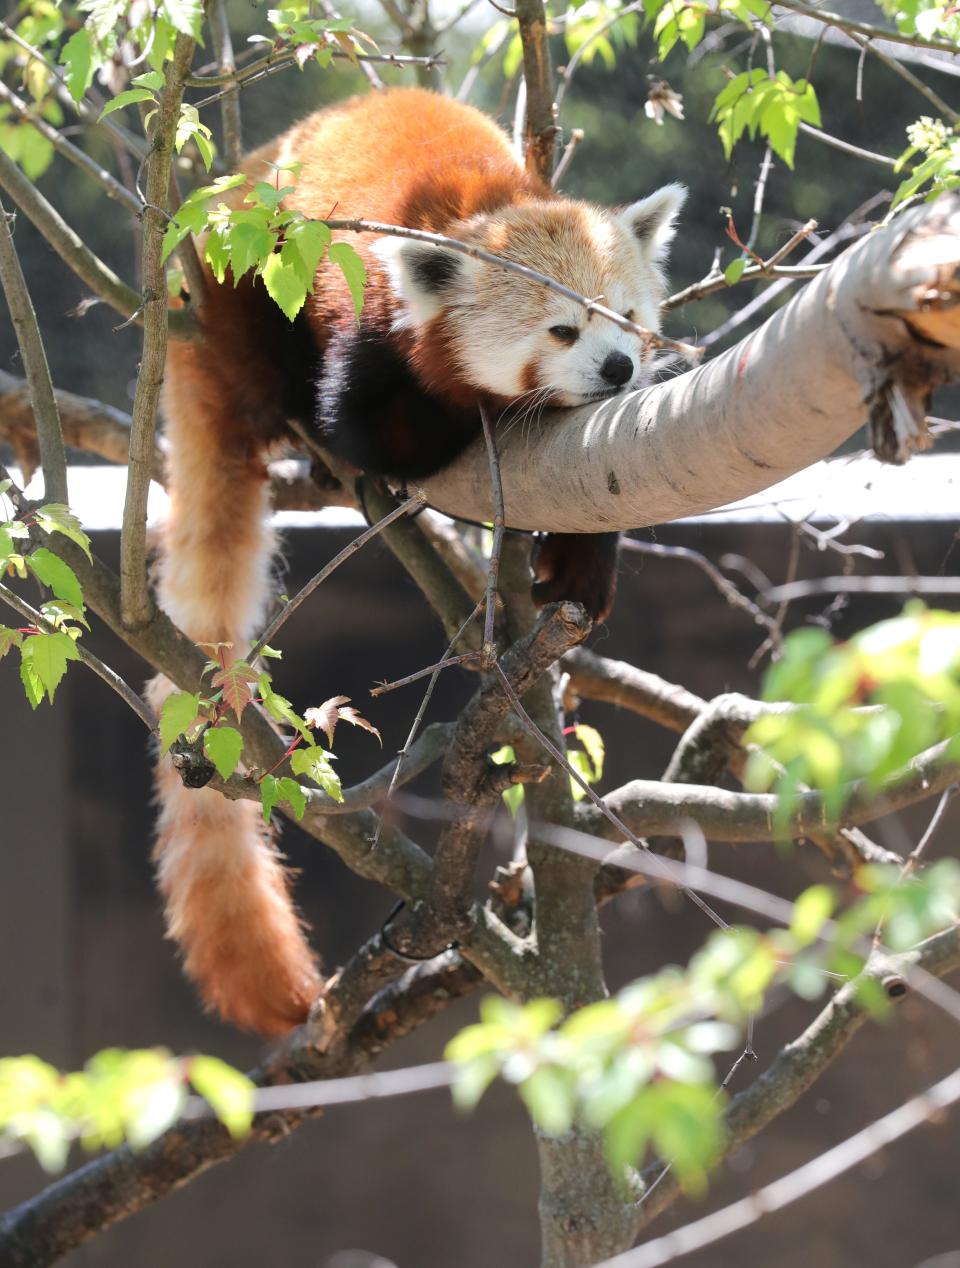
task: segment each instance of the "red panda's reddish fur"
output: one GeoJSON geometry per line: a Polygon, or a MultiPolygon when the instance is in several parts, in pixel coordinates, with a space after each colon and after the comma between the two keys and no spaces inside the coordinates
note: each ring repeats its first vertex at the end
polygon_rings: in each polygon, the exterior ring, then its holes
{"type": "MultiPolygon", "coordinates": [[[[268,596],[272,536],[266,524],[266,457],[271,441],[283,435],[288,387],[280,343],[289,336],[285,320],[257,286],[219,287],[209,276],[201,343],[171,343],[166,372],[164,411],[170,448],[171,507],[162,542],[158,588],[161,604],[193,640],[230,642],[241,655],[259,630],[268,596]]],[[[227,1020],[269,1036],[303,1021],[322,984],[319,971],[290,898],[287,876],[253,803],[230,801],[211,790],[185,790],[165,757],[157,774],[161,816],[155,855],[169,930],[205,1003],[227,1020]]],[[[478,111],[417,89],[369,96],[318,113],[250,156],[244,165],[251,181],[276,179],[270,164],[303,164],[287,204],[313,217],[358,217],[441,231],[459,218],[549,194],[526,176],[497,125],[478,111]]],[[[322,266],[305,312],[313,343],[322,351],[336,323],[354,321],[352,301],[338,269],[322,266]]],[[[369,275],[364,320],[390,324],[397,306],[365,236],[350,238],[365,257],[369,275]]],[[[452,383],[441,328],[415,349],[424,377],[452,383]]],[[[157,708],[171,688],[165,679],[155,679],[150,694],[157,708]]]]}

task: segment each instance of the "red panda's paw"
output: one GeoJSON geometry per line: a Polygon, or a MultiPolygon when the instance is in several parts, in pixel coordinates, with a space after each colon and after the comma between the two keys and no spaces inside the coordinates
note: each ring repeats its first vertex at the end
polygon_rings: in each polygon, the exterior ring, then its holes
{"type": "Polygon", "coordinates": [[[586,534],[548,534],[535,545],[531,564],[536,578],[532,591],[534,602],[541,607],[548,603],[566,600],[580,603],[594,622],[607,620],[615,598],[618,533],[586,534]]]}

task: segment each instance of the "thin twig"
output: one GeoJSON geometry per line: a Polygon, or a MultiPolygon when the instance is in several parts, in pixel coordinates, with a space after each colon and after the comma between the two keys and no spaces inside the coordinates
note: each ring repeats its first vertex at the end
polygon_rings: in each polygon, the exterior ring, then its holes
{"type": "Polygon", "coordinates": [[[135,214],[139,214],[141,210],[140,201],[104,167],[83,150],[73,144],[57,129],[40,116],[16,93],[6,84],[0,81],[0,101],[10,106],[14,113],[38,132],[51,144],[58,153],[92,178],[110,198],[135,214]]]}
{"type": "MultiPolygon", "coordinates": [[[[85,664],[121,697],[152,733],[158,725],[156,716],[144,700],[112,669],[86,648],[81,640],[76,640],[75,646],[81,662],[85,664]]],[[[0,599],[27,619],[39,629],[53,633],[57,632],[57,627],[7,586],[0,582],[0,599]]]]}
{"type": "Polygon", "coordinates": [[[946,39],[928,39],[916,34],[908,34],[893,28],[885,28],[849,19],[839,14],[806,4],[801,0],[774,0],[774,7],[788,10],[822,23],[835,27],[849,34],[855,33],[868,38],[887,42],[903,44],[913,48],[936,50],[956,57],[958,53],[957,45],[946,39]]]}
{"type": "Polygon", "coordinates": [[[246,659],[251,662],[264,646],[268,645],[279,630],[310,595],[344,562],[393,522],[424,504],[423,493],[417,492],[355,538],[303,586],[294,597],[287,601],[255,642],[246,659]]]}
{"type": "Polygon", "coordinates": [[[577,47],[564,67],[558,69],[558,85],[555,97],[555,109],[558,115],[573,78],[583,58],[593,44],[602,38],[626,16],[633,13],[643,11],[644,7],[643,0],[633,0],[635,1],[616,11],[615,14],[590,32],[589,36],[577,47]]]}
{"type": "MultiPolygon", "coordinates": [[[[13,161],[0,149],[0,188],[6,191],[68,267],[102,300],[123,316],[128,317],[137,311],[141,303],[141,294],[122,281],[102,260],[93,253],[80,236],[64,220],[59,213],[25,176],[13,161]]],[[[170,314],[170,326],[179,338],[190,339],[197,330],[193,314],[181,309],[170,314]]]]}
{"type": "Polygon", "coordinates": [[[794,581],[774,587],[764,593],[763,598],[770,602],[781,602],[832,593],[912,595],[960,595],[960,577],[900,576],[833,576],[794,581]]]}
{"type": "Polygon", "coordinates": [[[433,669],[428,685],[403,746],[399,752],[374,835],[371,850],[375,850],[379,844],[387,811],[396,789],[404,763],[407,759],[433,693],[441,671],[451,661],[453,650],[468,627],[476,617],[481,609],[479,602],[451,639],[441,659],[433,669]]]}
{"type": "Polygon", "coordinates": [[[400,237],[430,244],[460,253],[516,274],[545,287],[579,304],[587,310],[610,321],[621,329],[637,335],[650,346],[673,351],[692,362],[699,361],[702,355],[701,350],[693,345],[670,339],[642,327],[596,301],[531,268],[475,246],[443,235],[396,225],[362,219],[325,218],[324,222],[329,229],[400,237]]]}
{"type": "Polygon", "coordinates": [[[481,404],[479,408],[483,427],[483,432],[488,454],[490,473],[491,490],[494,502],[493,538],[487,573],[484,629],[482,651],[484,656],[493,660],[496,655],[494,632],[500,562],[505,526],[505,514],[501,474],[496,444],[495,432],[485,407],[481,404]]]}
{"type": "Polygon", "coordinates": [[[759,1219],[799,1200],[847,1172],[911,1131],[932,1121],[960,1099],[960,1073],[959,1069],[838,1145],[754,1193],[703,1218],[599,1264],[596,1268],[658,1268],[756,1223],[759,1219]]]}
{"type": "Polygon", "coordinates": [[[577,147],[583,140],[585,136],[584,130],[579,128],[573,128],[551,178],[551,187],[556,189],[566,173],[574,157],[577,147]]]}
{"type": "MultiPolygon", "coordinates": [[[[225,0],[212,0],[207,9],[214,52],[217,60],[219,74],[227,81],[237,73],[237,69],[225,0]]],[[[224,96],[221,108],[224,156],[230,171],[238,170],[243,156],[242,127],[239,93],[232,93],[224,96]]]]}
{"type": "Polygon", "coordinates": [[[58,409],[43,342],[33,305],[20,264],[12,233],[13,216],[9,215],[0,201],[0,285],[6,298],[29,388],[44,478],[44,496],[47,501],[66,504],[68,499],[66,459],[58,409]]]}
{"type": "Polygon", "coordinates": [[[800,131],[835,149],[872,163],[895,169],[897,160],[855,145],[814,126],[801,121],[798,126],[800,131]]]}
{"type": "Polygon", "coordinates": [[[470,651],[453,657],[445,656],[437,662],[396,680],[381,683],[369,691],[370,697],[378,697],[411,684],[448,667],[473,663],[482,660],[484,652],[470,651]]]}
{"type": "MultiPolygon", "coordinates": [[[[194,76],[187,86],[197,87],[226,82],[226,86],[194,103],[198,110],[214,104],[268,77],[296,65],[295,51],[291,49],[283,52],[274,57],[268,57],[236,72],[231,81],[225,81],[218,76],[202,77],[194,76]]],[[[331,51],[334,60],[343,60],[374,63],[399,67],[412,67],[431,69],[444,63],[443,52],[428,56],[418,56],[389,53],[366,53],[356,52],[351,55],[339,49],[331,51]]]]}
{"type": "MultiPolygon", "coordinates": [[[[633,833],[575,769],[555,744],[548,738],[527,713],[498,661],[494,661],[493,667],[510,702],[513,710],[523,725],[580,788],[599,811],[635,847],[657,863],[665,862],[650,852],[647,843],[633,833]]],[[[728,925],[699,895],[681,884],[681,890],[718,928],[727,929],[728,925]]]]}
{"type": "Polygon", "coordinates": [[[621,539],[621,546],[628,550],[657,557],[677,559],[694,564],[706,574],[727,603],[745,612],[772,636],[776,634],[775,619],[760,609],[758,605],[741,592],[706,556],[690,548],[638,540],[624,535],[621,539]]]}
{"type": "MultiPolygon", "coordinates": [[[[952,785],[944,790],[925,830],[917,844],[904,861],[897,879],[898,887],[914,871],[919,864],[924,853],[935,837],[945,818],[954,797],[960,789],[960,785],[952,785]]],[[[874,931],[874,948],[880,946],[885,921],[882,917],[874,931]]]]}
{"type": "Polygon", "coordinates": [[[860,35],[854,32],[847,32],[850,39],[860,48],[862,53],[868,52],[882,64],[902,79],[929,102],[941,116],[955,126],[960,122],[960,114],[942,99],[938,94],[898,60],[882,51],[872,40],[863,39],[860,35]]]}

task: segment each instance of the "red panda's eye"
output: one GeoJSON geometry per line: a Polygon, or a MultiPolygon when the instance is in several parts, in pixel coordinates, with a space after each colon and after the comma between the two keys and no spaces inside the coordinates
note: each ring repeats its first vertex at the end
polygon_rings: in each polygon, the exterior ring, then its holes
{"type": "Polygon", "coordinates": [[[625,319],[631,322],[635,320],[635,310],[631,308],[622,314],[625,319]]]}
{"type": "Polygon", "coordinates": [[[576,342],[579,337],[580,332],[576,327],[561,325],[549,327],[549,333],[561,342],[567,344],[571,345],[576,342]]]}

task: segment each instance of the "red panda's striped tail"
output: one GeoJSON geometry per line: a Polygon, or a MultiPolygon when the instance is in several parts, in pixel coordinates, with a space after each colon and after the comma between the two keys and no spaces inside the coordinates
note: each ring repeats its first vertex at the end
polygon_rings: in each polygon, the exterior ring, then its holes
{"type": "MultiPolygon", "coordinates": [[[[232,801],[209,789],[185,789],[168,756],[161,759],[156,777],[160,815],[155,857],[169,935],[180,946],[188,976],[196,983],[205,1005],[235,1024],[272,1036],[303,1022],[320,986],[320,973],[291,900],[287,874],[256,803],[232,801]]],[[[157,597],[169,616],[196,642],[230,642],[241,656],[260,627],[270,591],[269,577],[274,541],[268,522],[266,465],[257,445],[240,426],[220,382],[211,374],[211,349],[200,345],[170,344],[164,406],[170,443],[169,464],[170,509],[160,557],[157,597]]],[[[157,712],[173,686],[162,675],[151,682],[148,694],[157,712]]]]}

